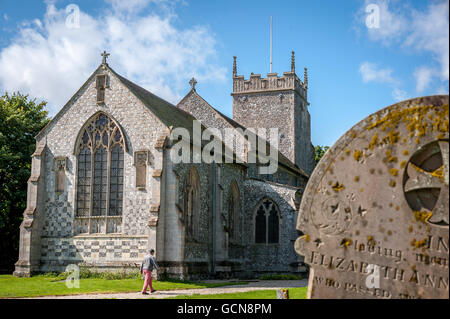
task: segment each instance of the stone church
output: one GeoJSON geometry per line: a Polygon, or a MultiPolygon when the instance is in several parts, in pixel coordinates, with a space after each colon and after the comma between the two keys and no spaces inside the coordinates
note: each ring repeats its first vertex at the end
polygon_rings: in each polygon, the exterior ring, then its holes
{"type": "MultiPolygon", "coordinates": [[[[192,78],[190,92],[175,106],[116,73],[107,63],[107,55],[104,51],[101,64],[53,119],[36,137],[36,150],[32,156],[32,170],[28,185],[27,206],[20,229],[20,252],[14,275],[27,277],[34,273],[65,270],[69,264],[109,271],[136,268],[150,248],[154,248],[160,268],[157,275],[181,279],[251,277],[266,273],[298,273],[304,270],[303,259],[294,252],[294,242],[299,235],[296,229],[297,213],[301,196],[314,165],[314,150],[310,140],[310,116],[308,111],[306,67],[303,81],[296,75],[293,51],[290,72],[268,74],[266,78],[252,73],[249,80],[237,74],[236,57],[233,64],[233,120],[221,113],[202,98],[196,90],[196,81],[192,78]],[[256,162],[248,161],[249,147],[240,161],[176,163],[170,150],[182,142],[170,135],[174,128],[183,128],[192,134],[194,120],[201,121],[201,129],[214,128],[219,130],[234,129],[240,134],[249,127],[277,128],[279,133],[276,153],[278,164],[275,174],[260,174],[260,153],[256,162]]],[[[231,149],[234,158],[238,157],[234,146],[222,140],[224,148],[231,149]]],[[[247,142],[252,133],[248,131],[243,137],[247,142]]],[[[195,153],[192,140],[188,144],[195,153]]]]}

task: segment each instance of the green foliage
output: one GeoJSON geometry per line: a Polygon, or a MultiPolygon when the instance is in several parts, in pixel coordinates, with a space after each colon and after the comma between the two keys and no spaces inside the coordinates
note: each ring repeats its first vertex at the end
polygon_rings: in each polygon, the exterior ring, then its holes
{"type": "Polygon", "coordinates": [[[318,145],[314,147],[315,151],[315,165],[317,165],[320,160],[329,148],[329,146],[322,146],[318,145]]]}
{"type": "MultiPolygon", "coordinates": [[[[96,269],[80,267],[80,278],[82,279],[93,278],[110,280],[129,279],[140,279],[141,277],[140,272],[137,270],[127,271],[123,270],[115,271],[99,271],[96,269]]],[[[64,273],[67,277],[70,273],[64,273]]]]}
{"type": "MultiPolygon", "coordinates": [[[[127,271],[123,270],[115,271],[100,271],[94,268],[80,267],[80,279],[101,279],[110,280],[133,279],[141,279],[141,276],[138,270],[127,271]]],[[[64,280],[72,274],[71,272],[63,272],[59,273],[53,272],[49,272],[40,274],[33,277],[52,278],[56,280],[64,280]]]]}
{"type": "Polygon", "coordinates": [[[299,280],[303,279],[303,277],[299,275],[287,274],[266,274],[268,275],[263,275],[258,278],[261,280],[299,280]]]}
{"type": "Polygon", "coordinates": [[[0,271],[12,271],[15,263],[18,258],[19,228],[26,205],[27,183],[31,170],[31,156],[35,149],[35,137],[42,128],[49,122],[48,113],[44,109],[46,102],[37,103],[33,100],[29,100],[28,96],[17,93],[10,95],[6,93],[0,99],[0,271]]]}

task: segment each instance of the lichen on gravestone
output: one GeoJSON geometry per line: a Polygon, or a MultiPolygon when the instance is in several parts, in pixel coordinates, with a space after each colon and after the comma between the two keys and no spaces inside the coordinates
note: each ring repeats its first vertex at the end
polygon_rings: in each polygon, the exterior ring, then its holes
{"type": "Polygon", "coordinates": [[[449,298],[449,190],[449,155],[448,140],[449,116],[448,95],[441,95],[403,101],[383,109],[358,123],[339,139],[320,161],[312,175],[305,190],[299,211],[297,227],[304,235],[296,239],[295,248],[310,267],[308,298],[449,298]]]}

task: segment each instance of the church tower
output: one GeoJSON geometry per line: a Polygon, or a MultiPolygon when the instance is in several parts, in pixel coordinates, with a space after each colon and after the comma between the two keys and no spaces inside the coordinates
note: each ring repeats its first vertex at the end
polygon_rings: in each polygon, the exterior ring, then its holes
{"type": "Polygon", "coordinates": [[[266,78],[262,78],[260,74],[251,74],[249,80],[237,75],[236,56],[233,62],[233,103],[233,119],[248,128],[278,128],[279,134],[279,149],[281,153],[306,172],[311,174],[314,164],[314,149],[311,143],[310,116],[308,109],[307,91],[308,87],[307,69],[305,68],[303,81],[295,74],[295,56],[292,50],[291,67],[290,72],[284,72],[282,76],[278,76],[277,73],[268,73],[266,78]]]}

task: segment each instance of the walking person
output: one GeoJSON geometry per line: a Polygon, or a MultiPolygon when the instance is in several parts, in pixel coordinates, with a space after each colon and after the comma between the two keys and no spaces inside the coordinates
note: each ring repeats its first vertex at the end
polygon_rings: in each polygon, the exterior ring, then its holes
{"type": "Polygon", "coordinates": [[[145,256],[143,261],[141,264],[140,269],[140,273],[145,275],[145,280],[143,288],[141,292],[145,295],[148,295],[147,291],[147,287],[151,288],[150,289],[151,294],[152,293],[156,292],[152,285],[152,273],[153,269],[158,269],[158,266],[154,257],[154,254],[155,250],[151,249],[149,255],[145,256]]]}

